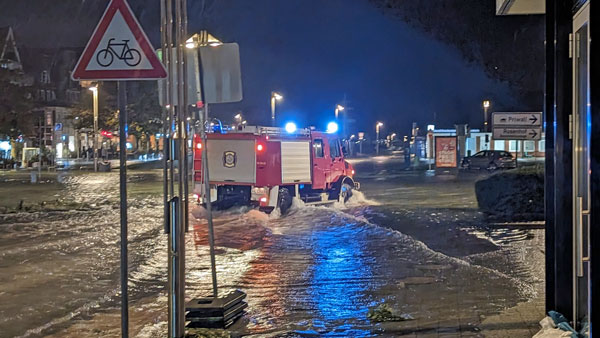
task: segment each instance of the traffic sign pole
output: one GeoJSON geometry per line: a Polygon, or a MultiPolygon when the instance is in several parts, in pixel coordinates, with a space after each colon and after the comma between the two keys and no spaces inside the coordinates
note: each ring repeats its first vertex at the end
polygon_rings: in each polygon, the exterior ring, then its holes
{"type": "MultiPolygon", "coordinates": [[[[72,79],[76,81],[85,80],[107,80],[118,81],[119,132],[120,186],[120,244],[121,254],[120,258],[121,300],[121,325],[122,337],[128,337],[128,242],[126,168],[127,154],[127,122],[126,99],[126,80],[151,80],[163,78],[167,76],[165,69],[155,53],[147,37],[129,6],[125,0],[111,0],[100,21],[94,31],[72,73],[72,79]]],[[[97,164],[97,133],[94,132],[94,159],[97,164]]],[[[97,132],[97,115],[95,114],[94,128],[97,132]]],[[[97,106],[97,94],[95,97],[95,106],[97,106]]]]}
{"type": "Polygon", "coordinates": [[[119,126],[119,146],[120,150],[119,154],[120,162],[120,204],[121,256],[120,276],[121,282],[121,322],[122,338],[128,337],[128,240],[127,235],[128,231],[127,216],[127,197],[126,174],[127,147],[126,146],[127,140],[126,127],[127,123],[126,100],[126,83],[119,80],[118,85],[119,126]]]}

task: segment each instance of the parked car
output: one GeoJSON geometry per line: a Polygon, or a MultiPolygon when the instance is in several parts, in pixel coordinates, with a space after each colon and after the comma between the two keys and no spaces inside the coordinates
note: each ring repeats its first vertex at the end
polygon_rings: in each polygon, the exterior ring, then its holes
{"type": "Polygon", "coordinates": [[[505,151],[491,150],[485,150],[477,153],[471,156],[465,157],[462,161],[461,167],[464,169],[484,169],[491,170],[516,168],[516,161],[514,157],[510,153],[505,151]]]}

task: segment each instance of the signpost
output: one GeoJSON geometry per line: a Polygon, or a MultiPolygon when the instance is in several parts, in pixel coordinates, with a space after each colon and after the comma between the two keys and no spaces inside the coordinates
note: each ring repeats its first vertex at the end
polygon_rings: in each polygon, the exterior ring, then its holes
{"type": "MultiPolygon", "coordinates": [[[[540,140],[542,135],[542,112],[495,112],[493,115],[493,127],[492,138],[496,140],[513,140],[517,141],[521,140],[540,140]]],[[[516,155],[517,167],[518,165],[518,155],[520,146],[516,148],[516,155]]]]}
{"type": "Polygon", "coordinates": [[[128,297],[127,222],[126,156],[127,124],[126,97],[126,80],[152,80],[166,77],[166,71],[156,55],[146,35],[134,15],[131,9],[125,0],[112,0],[94,31],[72,74],[72,78],[77,81],[84,80],[118,80],[119,133],[120,165],[120,199],[121,255],[120,277],[121,281],[121,323],[122,337],[128,337],[128,297]]]}
{"type": "Polygon", "coordinates": [[[541,127],[535,128],[508,127],[494,127],[492,137],[496,140],[540,140],[542,133],[541,127]]]}
{"type": "Polygon", "coordinates": [[[495,112],[493,115],[493,129],[492,138],[498,140],[540,140],[542,135],[542,112],[495,112]]]}

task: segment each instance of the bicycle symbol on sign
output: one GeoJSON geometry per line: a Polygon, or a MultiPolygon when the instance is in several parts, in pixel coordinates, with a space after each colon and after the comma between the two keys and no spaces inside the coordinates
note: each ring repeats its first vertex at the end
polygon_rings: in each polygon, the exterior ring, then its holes
{"type": "Polygon", "coordinates": [[[136,49],[130,48],[128,44],[129,40],[122,40],[122,43],[116,43],[112,41],[116,39],[114,38],[109,39],[109,40],[106,48],[99,51],[96,56],[97,61],[100,66],[105,67],[110,66],[113,62],[115,57],[120,60],[122,60],[129,66],[133,67],[139,64],[141,60],[141,56],[140,52],[136,49]],[[115,47],[122,47],[119,54],[116,49],[115,51],[115,47]]]}

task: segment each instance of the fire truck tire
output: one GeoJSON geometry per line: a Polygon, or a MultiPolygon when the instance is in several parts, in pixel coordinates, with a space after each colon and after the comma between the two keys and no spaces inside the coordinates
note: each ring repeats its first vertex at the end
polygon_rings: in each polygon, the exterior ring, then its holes
{"type": "Polygon", "coordinates": [[[287,188],[280,188],[278,194],[278,201],[277,205],[280,210],[281,214],[285,214],[288,211],[292,204],[292,196],[290,192],[287,188]]]}
{"type": "Polygon", "coordinates": [[[340,195],[339,200],[344,202],[345,203],[347,202],[352,195],[352,191],[353,187],[349,184],[347,183],[343,183],[340,190],[340,195]]]}

